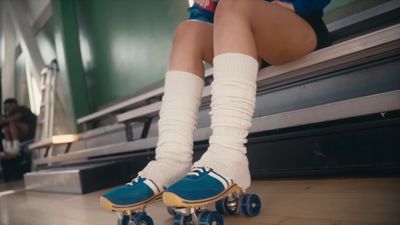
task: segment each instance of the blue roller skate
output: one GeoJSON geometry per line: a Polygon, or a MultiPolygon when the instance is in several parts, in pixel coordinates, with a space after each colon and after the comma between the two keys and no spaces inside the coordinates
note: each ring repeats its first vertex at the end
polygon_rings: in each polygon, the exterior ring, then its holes
{"type": "Polygon", "coordinates": [[[174,225],[223,225],[223,218],[220,214],[227,215],[233,215],[241,213],[247,216],[252,217],[258,215],[261,210],[261,200],[256,194],[243,194],[242,189],[237,185],[231,179],[227,179],[211,169],[202,167],[203,168],[195,168],[183,178],[174,184],[167,188],[163,195],[164,203],[171,208],[175,212],[174,225]],[[214,203],[218,212],[209,211],[205,209],[206,206],[214,203]]]}
{"type": "Polygon", "coordinates": [[[153,221],[150,216],[147,215],[145,209],[146,206],[161,198],[164,189],[159,188],[155,183],[148,179],[141,177],[137,177],[131,182],[110,191],[106,193],[100,198],[100,202],[102,206],[106,209],[110,210],[118,214],[118,225],[153,225],[153,221]]]}

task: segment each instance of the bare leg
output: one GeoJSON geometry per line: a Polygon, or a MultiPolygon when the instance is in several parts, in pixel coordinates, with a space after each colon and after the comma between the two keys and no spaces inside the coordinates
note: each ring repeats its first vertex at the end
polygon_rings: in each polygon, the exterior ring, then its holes
{"type": "Polygon", "coordinates": [[[179,25],[176,29],[170,58],[169,69],[170,70],[186,71],[197,75],[203,78],[204,76],[204,67],[203,60],[211,64],[213,57],[213,25],[197,21],[185,21],[179,25]]]}
{"type": "Polygon", "coordinates": [[[199,161],[195,163],[194,167],[205,167],[212,168],[228,180],[232,180],[244,190],[250,186],[250,175],[245,145],[255,107],[256,83],[258,68],[258,59],[262,58],[272,64],[281,64],[303,56],[315,48],[316,42],[314,31],[304,20],[288,9],[260,0],[220,0],[216,10],[214,21],[214,80],[211,91],[212,95],[211,112],[211,124],[212,134],[209,139],[210,144],[206,152],[199,161]]]}
{"type": "Polygon", "coordinates": [[[216,55],[228,52],[234,52],[249,55],[256,59],[259,57],[265,60],[271,64],[282,64],[296,59],[305,55],[316,48],[316,37],[315,33],[309,24],[293,12],[285,8],[270,3],[263,0],[254,0],[250,1],[240,0],[220,0],[215,17],[214,44],[214,48],[216,55]]]}
{"type": "MultiPolygon", "coordinates": [[[[139,177],[145,178],[145,184],[153,190],[154,195],[159,194],[163,189],[184,176],[192,168],[193,142],[194,131],[196,127],[199,107],[201,103],[201,99],[204,86],[204,65],[202,61],[211,62],[213,57],[212,37],[213,27],[212,25],[196,21],[185,21],[177,27],[173,43],[169,66],[164,83],[164,90],[158,123],[158,140],[156,149],[155,160],[150,161],[138,174],[139,177]]],[[[108,209],[111,205],[118,204],[119,209],[121,207],[119,192],[121,189],[125,196],[127,187],[134,193],[137,187],[132,181],[131,185],[125,186],[120,189],[118,188],[107,193],[101,197],[102,204],[108,209]]],[[[133,198],[132,202],[125,202],[121,205],[128,205],[137,204],[133,198]]]]}
{"type": "Polygon", "coordinates": [[[204,86],[204,67],[203,60],[211,62],[212,58],[212,25],[196,21],[187,21],[182,23],[177,27],[174,39],[168,72],[166,73],[164,85],[164,94],[162,100],[161,108],[159,113],[160,117],[158,124],[159,137],[157,143],[155,160],[151,161],[138,175],[152,180],[159,186],[167,186],[183,176],[191,169],[192,164],[194,131],[196,128],[199,108],[204,86]]]}

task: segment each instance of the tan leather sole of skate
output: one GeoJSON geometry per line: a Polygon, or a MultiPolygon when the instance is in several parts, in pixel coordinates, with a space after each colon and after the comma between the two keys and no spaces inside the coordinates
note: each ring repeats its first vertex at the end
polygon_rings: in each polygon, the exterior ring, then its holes
{"type": "Polygon", "coordinates": [[[163,200],[164,202],[167,206],[176,207],[181,207],[185,208],[192,207],[200,207],[205,206],[209,204],[211,204],[219,200],[224,198],[229,195],[235,193],[240,193],[242,192],[240,187],[236,185],[234,185],[229,188],[219,195],[211,198],[205,199],[200,200],[202,201],[195,201],[183,199],[175,194],[170,192],[164,192],[163,196],[163,200]]]}
{"type": "Polygon", "coordinates": [[[145,201],[143,201],[133,205],[116,205],[110,202],[110,201],[103,197],[100,197],[100,203],[102,207],[108,210],[112,211],[117,212],[134,211],[141,208],[146,205],[151,203],[162,198],[162,193],[159,194],[152,197],[152,198],[145,201]]]}

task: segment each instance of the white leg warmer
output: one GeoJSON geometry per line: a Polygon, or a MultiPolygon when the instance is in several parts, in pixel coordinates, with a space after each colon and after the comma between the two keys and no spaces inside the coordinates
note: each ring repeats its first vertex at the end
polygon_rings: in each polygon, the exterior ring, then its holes
{"type": "Polygon", "coordinates": [[[13,153],[16,154],[20,151],[20,141],[18,140],[13,140],[13,145],[12,150],[13,148],[13,153]]]}
{"type": "Polygon", "coordinates": [[[192,73],[177,71],[170,71],[166,74],[164,86],[164,94],[161,107],[159,114],[161,119],[158,121],[159,137],[156,149],[156,159],[150,162],[138,175],[152,180],[160,187],[164,186],[166,187],[180,179],[190,170],[192,165],[193,145],[193,141],[195,130],[197,126],[198,113],[201,102],[201,98],[204,87],[204,80],[192,73]]]}
{"type": "Polygon", "coordinates": [[[4,152],[11,153],[13,152],[13,146],[12,141],[4,140],[3,140],[3,146],[4,152]]]}
{"type": "Polygon", "coordinates": [[[245,191],[250,185],[251,181],[245,144],[247,141],[248,130],[251,126],[251,121],[255,108],[256,88],[257,90],[256,81],[258,70],[258,62],[253,58],[247,55],[236,53],[228,53],[219,55],[214,58],[214,80],[211,87],[212,98],[211,109],[211,124],[212,134],[209,140],[210,145],[207,151],[198,162],[194,163],[194,167],[208,167],[213,169],[226,178],[230,178],[245,191]]]}

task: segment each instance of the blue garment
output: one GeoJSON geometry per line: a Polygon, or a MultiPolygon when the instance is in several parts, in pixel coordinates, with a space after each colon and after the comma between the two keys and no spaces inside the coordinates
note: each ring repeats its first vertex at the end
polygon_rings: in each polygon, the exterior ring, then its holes
{"type": "Polygon", "coordinates": [[[323,12],[323,10],[330,2],[330,0],[282,0],[285,2],[291,3],[294,5],[295,11],[297,14],[303,17],[307,17],[308,16],[313,12],[323,12]]]}
{"type": "MultiPolygon", "coordinates": [[[[198,20],[210,23],[213,23],[214,18],[214,14],[215,8],[218,3],[218,0],[197,0],[193,6],[188,9],[189,15],[189,19],[194,20],[198,20]]],[[[295,12],[299,15],[303,17],[303,18],[308,16],[314,12],[321,12],[321,16],[323,10],[330,2],[330,0],[282,0],[280,1],[291,3],[294,5],[295,12]]],[[[273,0],[266,0],[270,2],[273,0]]]]}

